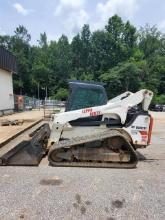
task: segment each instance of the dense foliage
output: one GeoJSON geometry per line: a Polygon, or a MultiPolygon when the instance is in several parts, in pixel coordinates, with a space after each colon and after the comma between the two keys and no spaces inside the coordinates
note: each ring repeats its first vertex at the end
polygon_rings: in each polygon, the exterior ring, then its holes
{"type": "Polygon", "coordinates": [[[37,45],[32,46],[30,43],[31,37],[25,27],[19,26],[15,31],[13,36],[0,36],[0,44],[12,52],[17,57],[18,65],[18,74],[14,76],[14,92],[17,94],[26,94],[30,96],[37,96],[38,85],[40,87],[42,99],[45,95],[45,89],[48,93],[48,96],[64,100],[67,96],[67,79],[75,79],[93,81],[99,81],[106,82],[107,88],[108,96],[112,97],[127,90],[134,92],[142,88],[146,88],[151,89],[155,94],[154,102],[165,103],[165,38],[163,34],[159,32],[157,28],[146,26],[137,31],[136,28],[128,21],[124,23],[119,16],[115,15],[109,19],[108,23],[103,30],[99,30],[91,33],[89,25],[84,25],[81,32],[74,37],[70,43],[67,36],[62,35],[58,41],[52,41],[48,43],[46,33],[40,34],[40,38],[37,45]]]}

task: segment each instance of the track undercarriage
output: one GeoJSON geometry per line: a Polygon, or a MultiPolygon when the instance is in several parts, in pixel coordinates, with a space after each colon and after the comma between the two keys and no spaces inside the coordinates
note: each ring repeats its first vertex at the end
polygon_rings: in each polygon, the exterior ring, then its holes
{"type": "Polygon", "coordinates": [[[103,167],[126,168],[135,168],[138,160],[135,151],[131,145],[128,141],[119,131],[110,129],[109,131],[100,133],[100,134],[74,138],[67,140],[62,140],[57,143],[53,144],[50,149],[48,156],[49,161],[52,166],[75,166],[98,167],[103,167]]]}

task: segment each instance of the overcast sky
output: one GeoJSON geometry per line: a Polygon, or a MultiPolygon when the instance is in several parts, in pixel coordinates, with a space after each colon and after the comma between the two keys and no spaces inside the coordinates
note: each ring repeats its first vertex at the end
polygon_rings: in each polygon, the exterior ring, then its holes
{"type": "Polygon", "coordinates": [[[13,34],[14,29],[20,24],[25,26],[28,30],[32,37],[32,43],[36,43],[40,33],[46,32],[49,40],[55,40],[59,38],[63,34],[67,35],[71,39],[75,34],[79,32],[84,23],[90,24],[91,30],[103,29],[104,25],[107,23],[107,19],[112,15],[117,14],[125,20],[129,20],[137,27],[143,26],[148,22],[151,26],[156,24],[161,31],[165,32],[165,0],[19,0],[21,1],[13,0],[0,0],[0,35],[9,34],[13,34]]]}

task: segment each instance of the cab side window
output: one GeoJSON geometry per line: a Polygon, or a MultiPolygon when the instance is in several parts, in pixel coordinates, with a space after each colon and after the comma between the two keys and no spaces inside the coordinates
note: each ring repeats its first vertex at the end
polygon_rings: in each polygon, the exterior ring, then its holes
{"type": "Polygon", "coordinates": [[[78,88],[73,96],[73,98],[70,104],[70,111],[73,110],[81,109],[91,107],[103,105],[105,104],[105,96],[102,90],[100,89],[82,88],[78,88]]]}

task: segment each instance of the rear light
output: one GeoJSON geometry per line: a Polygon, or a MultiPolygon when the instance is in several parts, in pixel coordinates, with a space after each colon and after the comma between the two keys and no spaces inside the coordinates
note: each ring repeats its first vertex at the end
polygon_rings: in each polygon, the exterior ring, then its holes
{"type": "Polygon", "coordinates": [[[151,138],[153,125],[153,118],[150,114],[150,122],[148,136],[148,140],[147,144],[149,145],[151,142],[151,138]]]}

